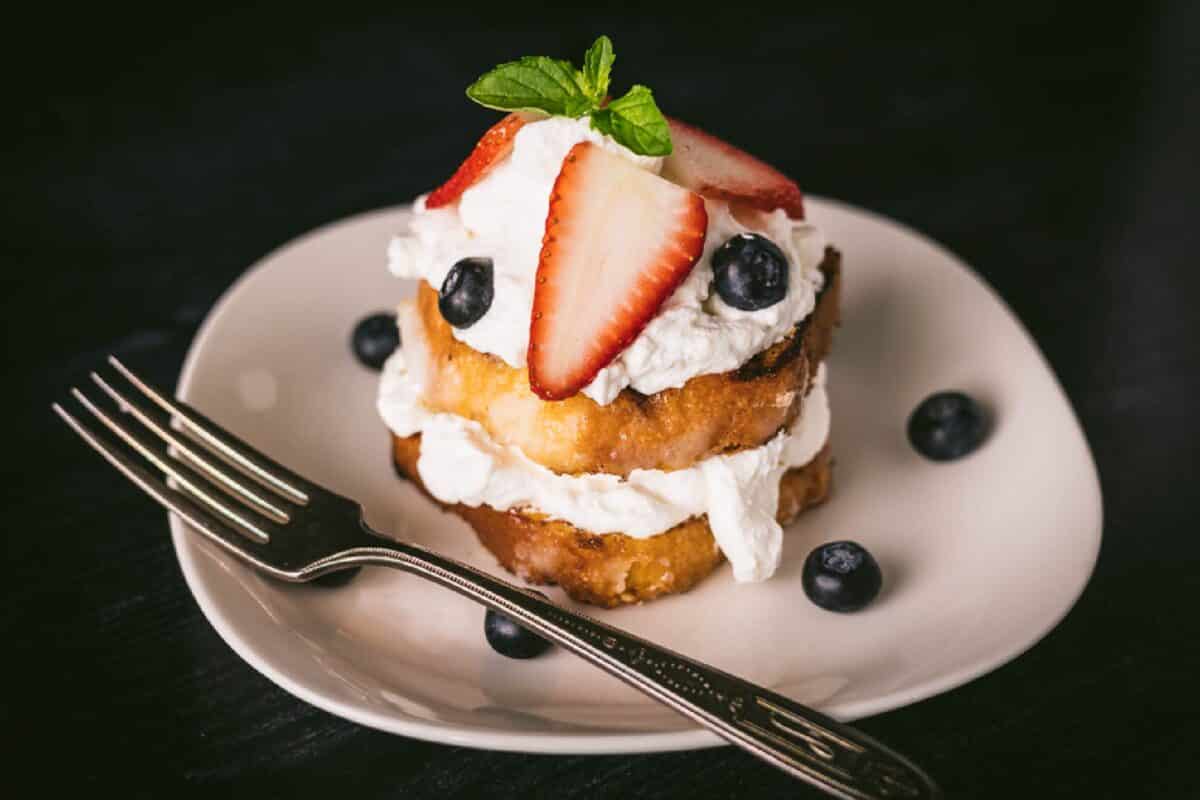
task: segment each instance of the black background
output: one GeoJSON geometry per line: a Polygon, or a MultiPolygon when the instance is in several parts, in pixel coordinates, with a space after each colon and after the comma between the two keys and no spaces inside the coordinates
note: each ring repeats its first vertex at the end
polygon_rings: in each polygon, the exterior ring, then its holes
{"type": "Polygon", "coordinates": [[[334,3],[315,11],[283,6],[231,12],[164,5],[136,13],[106,6],[82,12],[47,4],[37,20],[7,16],[0,144],[6,428],[2,678],[6,783],[51,791],[118,786],[130,794],[164,796],[168,789],[358,796],[723,797],[809,793],[732,748],[651,756],[553,757],[490,753],[408,740],[359,727],[298,702],[252,670],[219,641],[182,582],[160,513],[54,421],[47,405],[111,351],[170,386],[198,324],[222,290],[258,257],[293,236],[345,215],[410,199],[446,177],[494,115],[467,103],[461,91],[482,69],[522,53],[578,57],[599,31],[615,40],[617,88],[648,82],[667,112],[699,123],[796,175],[805,191],[840,198],[908,222],[961,254],[997,288],[1039,341],[1079,413],[1099,464],[1105,500],[1104,544],[1095,577],[1072,615],[1032,651],[994,673],[942,696],[861,723],[926,766],[954,797],[1196,797],[1200,670],[1197,392],[1200,388],[1196,214],[1200,171],[1200,8],[1194,3],[1041,9],[859,11],[799,4],[780,10],[678,8],[631,11],[376,7],[334,3]]]}

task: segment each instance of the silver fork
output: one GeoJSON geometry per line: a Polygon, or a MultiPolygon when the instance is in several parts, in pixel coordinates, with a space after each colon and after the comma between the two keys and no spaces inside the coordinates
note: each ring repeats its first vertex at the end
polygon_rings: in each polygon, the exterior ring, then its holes
{"type": "Polygon", "coordinates": [[[284,581],[305,582],[328,573],[364,565],[388,566],[420,575],[499,612],[597,666],[759,758],[837,797],[863,800],[942,797],[934,783],[910,761],[862,733],[787,698],[598,621],[557,606],[540,595],[423,548],[383,537],[365,525],[361,506],[292,472],[226,431],[184,403],[169,398],[110,356],[107,377],[93,371],[91,378],[120,414],[107,411],[75,387],[70,394],[95,422],[56,403],[52,407],[68,425],[131,481],[213,543],[268,575],[284,581]],[[147,460],[155,472],[140,464],[134,453],[147,460]]]}

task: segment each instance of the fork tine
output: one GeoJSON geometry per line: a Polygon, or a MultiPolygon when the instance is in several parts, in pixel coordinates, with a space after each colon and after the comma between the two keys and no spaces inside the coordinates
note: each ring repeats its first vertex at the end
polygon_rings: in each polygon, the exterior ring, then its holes
{"type": "Polygon", "coordinates": [[[132,385],[162,409],[177,419],[204,444],[286,499],[301,505],[307,505],[309,498],[306,489],[312,487],[310,483],[226,431],[197,411],[181,401],[171,401],[161,392],[137,376],[114,356],[108,355],[108,362],[132,385]]]}
{"type": "Polygon", "coordinates": [[[136,451],[186,490],[187,494],[240,531],[263,544],[269,541],[274,525],[264,520],[251,518],[248,514],[234,509],[206,489],[206,485],[211,486],[206,479],[182,463],[171,459],[164,447],[150,440],[96,406],[89,398],[74,387],[71,392],[78,402],[130,447],[136,451]]]}
{"type": "Polygon", "coordinates": [[[223,470],[200,454],[180,436],[171,431],[166,420],[160,420],[150,411],[141,407],[116,390],[96,372],[91,372],[90,377],[116,404],[122,410],[132,415],[158,437],[177,450],[187,464],[224,488],[233,496],[252,506],[261,513],[277,522],[286,524],[291,518],[286,510],[275,504],[229,474],[231,469],[223,470]]]}
{"type": "Polygon", "coordinates": [[[189,497],[169,486],[162,480],[137,463],[97,430],[74,416],[57,403],[53,403],[52,408],[68,426],[122,474],[164,507],[184,520],[195,530],[231,554],[271,574],[287,577],[261,556],[265,553],[265,545],[256,544],[219,521],[189,497]]]}

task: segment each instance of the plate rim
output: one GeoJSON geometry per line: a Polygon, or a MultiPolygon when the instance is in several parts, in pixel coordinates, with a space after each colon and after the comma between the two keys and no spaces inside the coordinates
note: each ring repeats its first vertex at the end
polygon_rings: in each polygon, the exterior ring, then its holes
{"type": "MultiPolygon", "coordinates": [[[[728,744],[715,734],[700,728],[666,732],[600,733],[501,731],[454,723],[399,717],[341,702],[304,685],[259,654],[249,640],[242,637],[219,609],[196,565],[194,543],[179,517],[167,513],[172,542],[186,584],[204,616],[225,643],[252,668],[293,696],[328,713],[378,730],[442,744],[509,752],[573,755],[648,753],[698,749],[728,744]]],[[[828,713],[845,722],[895,710],[957,688],[1022,656],[1057,627],[1078,602],[1094,574],[1103,538],[1104,518],[1102,487],[1092,449],[1077,413],[1058,376],[1020,318],[988,282],[950,249],[904,222],[847,202],[817,195],[807,195],[806,202],[862,216],[874,224],[891,227],[929,247],[976,282],[1008,314],[1045,369],[1066,406],[1076,435],[1082,440],[1089,467],[1090,501],[1098,525],[1086,574],[1068,603],[1016,649],[913,687],[892,691],[877,697],[840,705],[828,713]]],[[[194,335],[180,371],[174,395],[186,402],[201,350],[245,284],[283,252],[300,247],[336,228],[402,213],[412,207],[406,203],[359,212],[322,224],[273,248],[245,269],[216,300],[194,335]]]]}

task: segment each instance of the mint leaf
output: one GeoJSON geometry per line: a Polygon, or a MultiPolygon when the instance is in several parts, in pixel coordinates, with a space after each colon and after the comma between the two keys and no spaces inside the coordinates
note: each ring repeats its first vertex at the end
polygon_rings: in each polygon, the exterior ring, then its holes
{"type": "Polygon", "coordinates": [[[584,90],[573,66],[569,62],[542,56],[527,56],[515,61],[502,64],[482,76],[466,90],[467,96],[474,101],[489,108],[508,111],[533,110],[575,118],[587,113],[596,105],[584,90]]]}
{"type": "Polygon", "coordinates": [[[606,107],[592,112],[591,123],[593,128],[609,136],[635,153],[642,155],[657,156],[670,155],[672,148],[668,124],[655,102],[651,90],[642,85],[635,85],[626,95],[609,103],[606,107]]]}
{"type": "Polygon", "coordinates": [[[596,39],[586,53],[582,70],[578,70],[568,61],[541,56],[529,56],[499,65],[482,76],[466,90],[468,97],[481,105],[502,111],[538,111],[553,115],[577,118],[590,114],[592,127],[639,155],[664,156],[672,152],[669,128],[649,89],[637,84],[625,95],[601,108],[608,92],[615,56],[611,40],[603,35],[596,39]]]}
{"type": "Polygon", "coordinates": [[[611,39],[603,35],[598,37],[585,54],[582,74],[587,92],[595,104],[599,105],[603,100],[608,90],[612,66],[615,60],[611,39]]]}

